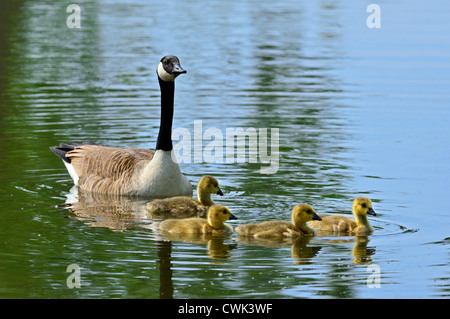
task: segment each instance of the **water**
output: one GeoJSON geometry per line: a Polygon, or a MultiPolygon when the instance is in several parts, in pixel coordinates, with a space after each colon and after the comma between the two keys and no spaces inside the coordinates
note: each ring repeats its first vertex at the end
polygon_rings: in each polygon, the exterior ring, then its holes
{"type": "Polygon", "coordinates": [[[16,1],[0,4],[0,173],[1,178],[0,201],[0,298],[442,298],[450,295],[448,191],[449,169],[448,136],[450,67],[449,5],[443,0],[425,4],[421,1],[381,2],[381,29],[367,29],[367,2],[232,1],[200,1],[160,3],[138,0],[130,1],[77,1],[82,9],[81,30],[66,27],[66,4],[49,1],[16,1]],[[369,237],[314,237],[286,243],[259,243],[242,241],[235,235],[227,240],[168,240],[157,233],[145,211],[145,200],[80,195],[69,211],[64,204],[73,200],[72,182],[62,163],[47,148],[64,141],[91,141],[110,146],[154,148],[159,124],[159,90],[155,74],[156,64],[164,54],[177,54],[188,73],[177,79],[176,87],[174,128],[186,128],[194,135],[194,121],[202,120],[203,131],[215,127],[225,134],[226,128],[280,128],[280,159],[277,174],[260,175],[261,163],[181,163],[182,170],[194,186],[203,174],[216,175],[226,195],[215,200],[229,207],[239,219],[229,225],[277,219],[289,220],[293,204],[308,202],[320,213],[350,214],[352,198],[361,194],[371,198],[378,216],[369,218],[377,231],[369,237]],[[73,263],[80,267],[81,288],[68,289],[66,268],[73,263]],[[371,288],[373,271],[379,271],[379,288],[371,288]]]}

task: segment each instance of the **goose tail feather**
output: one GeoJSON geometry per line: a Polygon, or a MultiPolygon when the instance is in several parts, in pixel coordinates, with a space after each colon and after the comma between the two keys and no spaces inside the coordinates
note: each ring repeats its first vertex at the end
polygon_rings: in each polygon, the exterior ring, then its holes
{"type": "Polygon", "coordinates": [[[66,143],[62,143],[61,142],[59,146],[54,146],[50,147],[50,150],[65,162],[70,164],[72,160],[68,157],[66,157],[66,153],[67,153],[75,149],[75,147],[85,145],[99,145],[97,144],[88,142],[84,143],[77,143],[70,142],[66,143]]]}

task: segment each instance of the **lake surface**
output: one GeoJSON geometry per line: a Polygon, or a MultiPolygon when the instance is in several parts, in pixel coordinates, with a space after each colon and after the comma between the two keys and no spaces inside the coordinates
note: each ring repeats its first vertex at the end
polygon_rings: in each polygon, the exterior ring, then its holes
{"type": "Polygon", "coordinates": [[[367,28],[369,1],[186,1],[76,1],[81,8],[81,28],[67,28],[67,3],[25,0],[0,3],[0,254],[0,298],[448,298],[450,294],[449,253],[450,235],[449,182],[450,26],[448,1],[379,1],[382,28],[367,28]],[[371,197],[377,216],[369,218],[376,231],[368,237],[330,236],[307,238],[287,243],[244,242],[235,234],[231,238],[202,240],[165,239],[154,228],[155,221],[145,214],[145,199],[111,198],[77,193],[63,164],[48,148],[66,141],[88,141],[110,146],[154,149],[159,125],[160,93],[154,69],[163,55],[176,54],[188,73],[176,79],[174,129],[184,128],[191,134],[192,160],[179,164],[194,187],[204,173],[217,177],[226,196],[214,197],[216,202],[227,206],[239,219],[228,223],[234,227],[240,224],[278,219],[289,220],[293,205],[304,202],[312,205],[318,213],[351,215],[352,198],[361,195],[371,197]],[[261,174],[261,167],[269,166],[258,157],[256,163],[238,161],[226,162],[223,147],[223,161],[194,160],[194,144],[204,148],[210,141],[194,133],[195,123],[201,123],[201,134],[210,128],[226,134],[227,128],[254,128],[279,129],[279,164],[274,174],[261,174]],[[68,288],[69,265],[80,267],[80,288],[68,288]]]}

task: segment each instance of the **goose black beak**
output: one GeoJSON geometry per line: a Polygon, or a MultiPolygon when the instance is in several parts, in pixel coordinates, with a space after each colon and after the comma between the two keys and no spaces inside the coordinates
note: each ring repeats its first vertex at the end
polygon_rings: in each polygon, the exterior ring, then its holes
{"type": "Polygon", "coordinates": [[[312,219],[313,220],[322,221],[322,219],[319,215],[315,214],[314,215],[312,219]]]}
{"type": "Polygon", "coordinates": [[[178,75],[187,73],[187,71],[183,69],[180,65],[181,64],[174,63],[173,66],[172,71],[171,73],[177,76],[178,75]]]}
{"type": "Polygon", "coordinates": [[[374,208],[369,208],[367,214],[374,215],[372,216],[377,216],[377,215],[373,209],[374,208]]]}
{"type": "Polygon", "coordinates": [[[235,215],[231,214],[229,218],[229,220],[237,220],[238,219],[235,215]]]}
{"type": "Polygon", "coordinates": [[[222,196],[224,195],[222,191],[219,189],[218,190],[216,194],[222,196]]]}

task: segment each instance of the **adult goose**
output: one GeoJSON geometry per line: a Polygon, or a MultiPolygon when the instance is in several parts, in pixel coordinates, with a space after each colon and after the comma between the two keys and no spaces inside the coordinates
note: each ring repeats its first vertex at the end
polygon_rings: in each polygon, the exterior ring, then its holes
{"type": "Polygon", "coordinates": [[[155,151],[151,150],[127,148],[126,149],[107,147],[89,143],[80,144],[70,143],[63,143],[56,147],[49,147],[53,152],[62,159],[75,184],[81,189],[87,191],[106,194],[114,194],[160,198],[183,195],[192,196],[192,186],[182,173],[173,153],[173,148],[171,136],[174,106],[175,77],[187,72],[181,67],[179,60],[176,56],[169,55],[162,58],[157,68],[157,72],[161,93],[161,115],[160,128],[155,151]]]}

